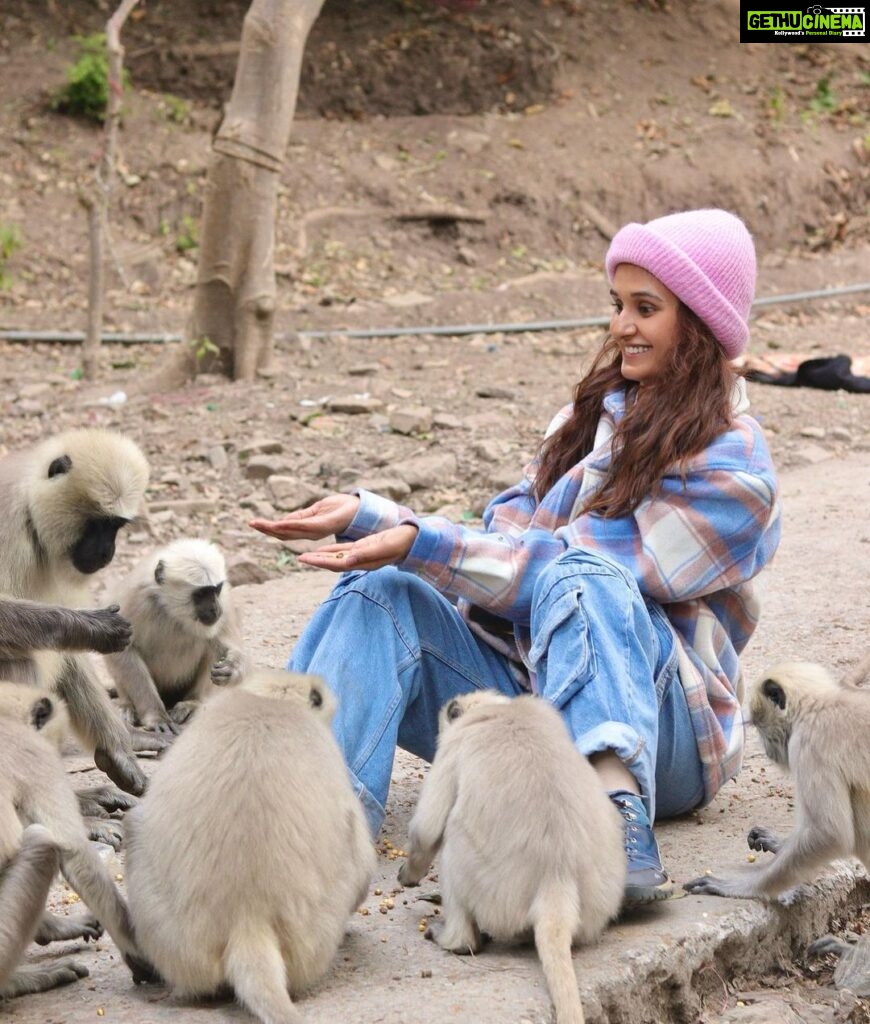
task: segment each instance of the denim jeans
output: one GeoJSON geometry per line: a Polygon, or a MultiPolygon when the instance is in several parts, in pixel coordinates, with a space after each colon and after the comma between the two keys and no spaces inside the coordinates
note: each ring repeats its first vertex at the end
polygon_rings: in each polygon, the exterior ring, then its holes
{"type": "MultiPolygon", "coordinates": [[[[660,606],[642,598],[632,577],[616,564],[584,550],[570,550],[542,573],[534,591],[531,625],[533,644],[530,656],[536,671],[538,693],[561,710],[578,750],[585,755],[613,750],[636,778],[651,819],[684,813],[699,804],[703,796],[702,772],[685,698],[678,678],[675,640],[660,606]]],[[[375,836],[382,824],[396,745],[431,762],[436,751],[438,710],[453,696],[488,687],[512,696],[523,692],[506,658],[472,633],[453,605],[430,585],[411,574],[387,567],[375,571],[345,573],[309,622],[290,657],[288,669],[322,675],[339,701],[333,728],[375,836]]]]}

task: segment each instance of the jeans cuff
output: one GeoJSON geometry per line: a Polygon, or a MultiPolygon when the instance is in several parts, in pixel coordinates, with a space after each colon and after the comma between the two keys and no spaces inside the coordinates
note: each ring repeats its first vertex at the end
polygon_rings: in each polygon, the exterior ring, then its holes
{"type": "Polygon", "coordinates": [[[385,817],[385,809],[362,782],[350,772],[350,778],[355,795],[362,804],[373,841],[376,841],[385,817]]]}
{"type": "Polygon", "coordinates": [[[650,816],[650,820],[654,820],[655,802],[655,778],[654,767],[649,762],[649,751],[646,743],[635,730],[622,723],[616,722],[604,722],[575,739],[575,746],[581,754],[587,757],[609,750],[616,754],[637,781],[643,801],[650,816]]]}

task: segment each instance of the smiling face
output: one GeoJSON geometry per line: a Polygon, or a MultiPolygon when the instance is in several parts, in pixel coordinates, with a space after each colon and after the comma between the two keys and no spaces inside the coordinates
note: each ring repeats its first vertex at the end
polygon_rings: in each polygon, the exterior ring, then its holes
{"type": "Polygon", "coordinates": [[[610,325],[610,333],[618,343],[622,358],[621,373],[626,379],[644,384],[655,380],[667,365],[670,354],[678,339],[678,316],[680,303],[677,297],[650,273],[632,264],[624,263],[618,265],[614,273],[611,293],[614,309],[610,325]]]}

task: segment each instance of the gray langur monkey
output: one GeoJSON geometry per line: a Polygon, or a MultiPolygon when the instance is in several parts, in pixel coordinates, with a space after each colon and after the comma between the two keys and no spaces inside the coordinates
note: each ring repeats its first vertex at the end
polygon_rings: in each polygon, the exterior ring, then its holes
{"type": "Polygon", "coordinates": [[[493,691],[481,691],[452,699],[440,710],[437,752],[410,824],[409,853],[397,876],[402,885],[418,885],[440,847],[440,878],[444,918],[440,930],[431,927],[427,936],[454,953],[475,953],[481,946],[481,931],[497,939],[509,939],[532,931],[559,1024],[582,1024],[584,1017],[571,956],[572,942],[594,942],[622,906],[626,873],[623,821],[588,761],[576,750],[561,715],[550,703],[532,695],[508,698],[493,691]]]}
{"type": "Polygon", "coordinates": [[[776,854],[770,863],[729,880],[708,875],[686,882],[684,888],[693,893],[746,898],[772,898],[800,883],[809,882],[817,871],[837,858],[854,855],[870,870],[870,691],[839,685],[823,666],[807,662],[785,662],[774,667],[752,686],[750,696],[751,723],[758,728],[767,756],[794,775],[796,819],[793,831],[783,841],[764,826],[754,826],[747,835],[749,848],[776,854]]]}
{"type": "Polygon", "coordinates": [[[68,723],[64,707],[50,691],[4,682],[0,684],[0,997],[10,998],[26,993],[44,991],[88,974],[86,967],[73,961],[61,960],[45,968],[16,968],[25,948],[33,939],[41,943],[70,938],[98,938],[104,925],[135,972],[140,966],[126,906],[109,873],[88,838],[75,795],[65,773],[56,746],[64,737],[68,723]],[[96,917],[62,918],[46,913],[45,906],[50,886],[58,868],[96,917]]]}
{"type": "MultiPolygon", "coordinates": [[[[117,604],[103,609],[81,611],[57,606],[47,606],[35,602],[9,600],[0,596],[0,658],[9,661],[26,662],[35,649],[62,651],[89,650],[105,653],[121,650],[129,644],[132,634],[131,624],[119,615],[117,604]]],[[[93,787],[77,791],[82,814],[90,819],[106,819],[112,811],[126,810],[135,805],[135,798],[110,785],[93,787]]],[[[91,838],[119,848],[122,834],[117,823],[94,820],[88,822],[91,838]]],[[[25,691],[22,696],[22,708],[31,701],[32,696],[25,691]]],[[[22,721],[27,721],[27,714],[22,714],[22,721]]]]}
{"type": "Polygon", "coordinates": [[[216,546],[202,539],[184,539],[175,541],[142,560],[112,594],[123,614],[133,625],[133,638],[131,646],[105,658],[126,715],[135,724],[161,732],[175,733],[202,701],[217,691],[218,686],[238,683],[243,670],[238,621],[223,556],[216,546]]]}
{"type": "MultiPolygon", "coordinates": [[[[0,596],[75,609],[88,603],[88,578],[112,561],[118,531],[142,512],[149,468],[142,452],[132,441],[109,431],[85,429],[56,435],[31,448],[0,458],[0,596]]],[[[46,685],[65,700],[76,735],[94,754],[95,763],[122,789],[139,794],[145,787],[145,777],[135,758],[131,736],[83,656],[46,649],[38,644],[24,657],[0,652],[0,678],[46,685]]],[[[42,608],[39,629],[46,629],[49,642],[66,617],[55,615],[55,628],[46,625],[51,609],[42,608]]],[[[157,749],[156,737],[150,737],[150,749],[157,749]]]]}
{"type": "Polygon", "coordinates": [[[238,687],[222,691],[204,705],[158,765],[143,801],[127,816],[126,873],[131,913],[141,951],[178,996],[206,997],[230,985],[239,1001],[265,1024],[297,1024],[303,1018],[290,999],[324,975],[341,942],[349,916],[363,900],[377,860],[362,807],[353,792],[347,768],[329,726],[336,702],[320,677],[261,669],[246,676],[238,687]]]}

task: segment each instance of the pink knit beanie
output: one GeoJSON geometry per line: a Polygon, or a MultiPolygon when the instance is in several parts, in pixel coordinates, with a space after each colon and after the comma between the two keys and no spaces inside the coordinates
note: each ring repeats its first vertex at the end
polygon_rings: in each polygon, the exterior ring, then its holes
{"type": "Polygon", "coordinates": [[[630,222],[614,236],[606,256],[606,271],[611,283],[617,266],[622,263],[634,264],[654,275],[709,327],[729,358],[734,358],[745,350],[749,337],[748,318],[754,295],[756,274],[756,258],[752,237],[739,217],[720,209],[704,209],[677,213],[653,220],[644,225],[630,222]]]}

